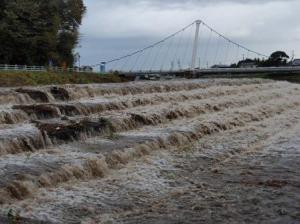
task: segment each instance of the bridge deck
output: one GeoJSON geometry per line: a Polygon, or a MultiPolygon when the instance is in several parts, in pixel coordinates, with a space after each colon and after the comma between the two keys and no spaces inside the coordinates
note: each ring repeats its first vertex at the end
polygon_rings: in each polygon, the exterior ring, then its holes
{"type": "Polygon", "coordinates": [[[158,75],[171,75],[194,74],[196,75],[215,74],[257,74],[270,73],[274,74],[287,73],[299,73],[300,75],[300,66],[296,66],[292,67],[288,66],[290,67],[270,67],[248,68],[219,68],[199,69],[194,71],[190,70],[186,70],[170,71],[172,70],[164,71],[155,70],[143,71],[138,71],[122,72],[120,73],[126,76],[136,76],[153,75],[157,74],[158,75]]]}

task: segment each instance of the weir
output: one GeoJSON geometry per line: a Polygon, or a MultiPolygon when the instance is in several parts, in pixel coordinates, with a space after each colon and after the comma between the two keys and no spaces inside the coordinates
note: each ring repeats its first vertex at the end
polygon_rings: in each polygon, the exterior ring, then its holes
{"type": "Polygon", "coordinates": [[[49,187],[56,187],[63,183],[75,180],[79,181],[100,178],[108,174],[109,169],[117,169],[135,158],[146,155],[156,150],[170,150],[174,148],[183,148],[207,135],[246,126],[254,122],[260,122],[280,116],[286,116],[291,113],[299,114],[299,102],[300,92],[299,86],[285,82],[276,82],[268,80],[250,79],[235,80],[217,79],[215,80],[190,80],[128,83],[122,84],[49,86],[5,90],[0,102],[6,102],[11,99],[11,104],[3,103],[0,112],[0,167],[6,167],[6,171],[0,175],[5,181],[0,183],[0,202],[8,203],[15,199],[23,200],[34,195],[40,188],[49,187]]]}

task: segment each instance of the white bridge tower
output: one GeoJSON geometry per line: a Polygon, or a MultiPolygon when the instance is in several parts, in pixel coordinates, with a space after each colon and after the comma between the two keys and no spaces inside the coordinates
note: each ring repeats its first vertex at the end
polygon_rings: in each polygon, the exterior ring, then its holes
{"type": "Polygon", "coordinates": [[[196,63],[198,54],[198,50],[199,34],[200,26],[202,22],[201,20],[197,20],[195,23],[196,25],[195,38],[193,44],[192,60],[191,65],[191,70],[194,71],[195,71],[196,67],[196,63]]]}

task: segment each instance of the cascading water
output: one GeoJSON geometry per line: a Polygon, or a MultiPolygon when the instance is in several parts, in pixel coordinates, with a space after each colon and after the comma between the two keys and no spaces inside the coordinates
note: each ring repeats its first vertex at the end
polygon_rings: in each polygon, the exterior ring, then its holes
{"type": "Polygon", "coordinates": [[[278,117],[293,116],[297,117],[300,109],[300,90],[297,85],[284,82],[276,82],[265,80],[248,79],[236,80],[219,79],[202,81],[196,80],[149,82],[139,82],[123,84],[106,84],[50,86],[13,89],[4,89],[0,91],[0,177],[0,203],[6,204],[32,197],[43,188],[57,188],[60,184],[72,181],[88,181],[110,175],[110,170],[119,169],[129,162],[157,150],[167,149],[171,150],[175,148],[184,150],[203,137],[238,128],[243,128],[255,123],[259,124],[278,117]]]}

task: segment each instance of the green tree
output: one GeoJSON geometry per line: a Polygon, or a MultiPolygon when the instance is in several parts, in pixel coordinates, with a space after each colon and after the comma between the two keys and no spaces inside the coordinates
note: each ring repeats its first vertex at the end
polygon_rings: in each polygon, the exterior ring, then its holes
{"type": "Polygon", "coordinates": [[[280,66],[286,66],[288,61],[289,57],[284,51],[276,51],[272,53],[269,58],[261,63],[261,66],[265,67],[280,66]]]}
{"type": "Polygon", "coordinates": [[[86,10],[82,0],[53,0],[49,1],[39,0],[1,0],[0,15],[0,63],[14,64],[41,65],[47,65],[50,60],[56,65],[61,65],[65,63],[70,66],[73,64],[74,58],[72,51],[78,42],[78,29],[82,21],[82,18],[86,10]]]}
{"type": "Polygon", "coordinates": [[[58,50],[61,54],[59,60],[64,62],[67,64],[74,64],[74,56],[72,51],[74,47],[78,42],[79,34],[78,30],[81,23],[82,23],[82,19],[86,9],[82,1],[83,0],[69,0],[67,1],[60,1],[60,16],[62,19],[60,30],[58,37],[58,50]]]}

